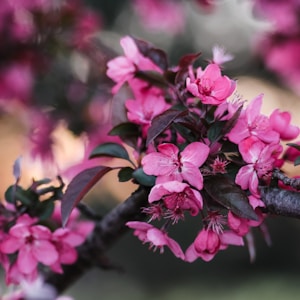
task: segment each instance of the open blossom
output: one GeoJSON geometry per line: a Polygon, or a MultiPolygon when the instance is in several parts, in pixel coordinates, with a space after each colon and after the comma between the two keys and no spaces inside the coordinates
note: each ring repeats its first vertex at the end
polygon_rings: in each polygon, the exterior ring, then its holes
{"type": "Polygon", "coordinates": [[[18,251],[18,255],[16,264],[20,272],[25,274],[29,274],[35,271],[39,262],[49,266],[55,262],[58,258],[58,253],[51,241],[52,234],[50,230],[46,227],[41,225],[30,225],[21,223],[15,225],[9,230],[9,234],[2,242],[0,248],[1,252],[4,253],[10,254],[18,251]]]}
{"type": "Polygon", "coordinates": [[[288,112],[280,112],[279,109],[275,109],[270,116],[270,124],[273,130],[277,131],[280,135],[281,140],[290,140],[296,138],[299,134],[300,130],[298,126],[294,126],[290,124],[291,120],[291,114],[288,112]]]}
{"type": "Polygon", "coordinates": [[[230,231],[223,232],[219,234],[209,229],[202,229],[197,236],[195,240],[188,248],[185,253],[185,259],[187,262],[191,262],[195,261],[199,257],[203,259],[203,260],[207,262],[213,259],[216,254],[217,254],[219,250],[225,250],[229,244],[230,245],[242,246],[244,245],[242,237],[241,237],[234,233],[230,231]]]}
{"type": "Polygon", "coordinates": [[[199,190],[203,188],[203,177],[199,169],[206,160],[209,153],[209,147],[201,142],[194,142],[189,144],[181,153],[176,145],[169,143],[162,144],[158,146],[158,152],[154,152],[150,153],[143,158],[142,163],[144,172],[149,175],[153,175],[157,176],[156,182],[157,184],[175,180],[180,182],[184,180],[199,190]]]}
{"type": "Polygon", "coordinates": [[[134,77],[134,74],[137,69],[142,70],[151,70],[160,71],[160,69],[149,59],[143,56],[139,51],[134,41],[131,37],[127,36],[121,39],[120,43],[124,51],[125,56],[120,56],[115,58],[111,60],[107,63],[108,70],[107,71],[107,76],[117,83],[115,87],[112,90],[113,93],[116,93],[123,84],[134,77]]]}
{"type": "Polygon", "coordinates": [[[199,97],[202,103],[207,104],[218,105],[225,101],[233,92],[236,86],[235,82],[226,76],[222,76],[220,68],[217,64],[209,64],[205,69],[199,68],[197,70],[196,78],[194,78],[194,74],[190,71],[190,77],[187,78],[186,83],[187,90],[192,94],[197,97],[199,97]]]}
{"type": "Polygon", "coordinates": [[[63,272],[61,264],[72,264],[76,261],[78,256],[75,247],[83,243],[85,240],[84,236],[78,233],[72,231],[68,228],[58,228],[53,232],[52,236],[51,241],[55,247],[58,253],[58,259],[50,266],[52,270],[58,273],[62,273],[63,272]]]}
{"type": "Polygon", "coordinates": [[[150,248],[154,247],[154,251],[158,248],[160,249],[160,253],[163,253],[165,245],[173,252],[173,254],[177,257],[184,260],[184,254],[181,248],[177,242],[168,236],[166,232],[163,231],[156,228],[150,224],[143,222],[136,221],[126,222],[127,227],[134,229],[134,235],[138,237],[143,243],[150,243],[150,248]]]}
{"type": "Polygon", "coordinates": [[[179,216],[179,217],[183,215],[183,211],[188,210],[192,216],[198,215],[198,211],[202,209],[203,205],[201,194],[197,191],[191,188],[188,184],[176,181],[172,181],[164,183],[155,185],[151,190],[148,198],[150,204],[156,201],[163,200],[164,204],[172,213],[173,217],[179,216]]]}
{"type": "Polygon", "coordinates": [[[162,113],[170,107],[170,105],[166,103],[163,97],[154,95],[150,93],[146,93],[141,97],[134,100],[130,99],[126,101],[125,105],[128,111],[127,116],[130,121],[137,124],[142,125],[142,132],[145,137],[149,128],[154,117],[162,113]]]}
{"type": "Polygon", "coordinates": [[[279,143],[279,133],[273,129],[267,116],[261,114],[260,111],[262,104],[263,95],[262,93],[250,102],[246,109],[242,112],[237,122],[228,135],[229,140],[234,143],[239,144],[243,140],[251,136],[254,136],[266,143],[279,143]]]}
{"type": "Polygon", "coordinates": [[[239,169],[238,173],[237,173],[235,182],[244,190],[249,189],[251,193],[255,196],[259,196],[258,188],[259,178],[268,175],[273,168],[273,163],[276,161],[273,155],[275,151],[276,153],[281,146],[276,144],[267,145],[259,140],[253,137],[249,137],[241,142],[239,145],[239,150],[244,160],[247,164],[239,169]]]}

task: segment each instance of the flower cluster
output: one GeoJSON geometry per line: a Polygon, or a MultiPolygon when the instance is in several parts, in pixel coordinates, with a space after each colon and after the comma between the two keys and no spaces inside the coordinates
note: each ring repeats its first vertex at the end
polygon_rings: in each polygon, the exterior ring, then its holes
{"type": "MultiPolygon", "coordinates": [[[[6,202],[1,203],[0,236],[0,262],[4,269],[6,277],[6,284],[20,284],[23,282],[31,282],[37,279],[41,270],[47,268],[56,273],[63,273],[62,266],[75,263],[78,255],[76,247],[82,244],[93,229],[95,223],[88,221],[79,220],[79,212],[74,210],[66,227],[61,228],[60,202],[56,201],[64,185],[58,187],[52,186],[42,187],[47,181],[38,182],[34,181],[30,188],[25,190],[16,183],[7,190],[6,195],[6,202]],[[51,196],[47,198],[50,192],[51,196]]],[[[19,178],[17,175],[17,182],[19,178]]]]}
{"type": "MultiPolygon", "coordinates": [[[[213,58],[207,66],[193,69],[193,64],[199,55],[195,54],[184,56],[176,67],[169,67],[164,52],[145,42],[125,36],[120,42],[126,55],[109,61],[107,75],[117,83],[112,92],[116,93],[121,87],[127,84],[135,98],[125,101],[128,121],[118,125],[112,130],[125,142],[134,147],[137,164],[124,178],[125,171],[118,173],[121,181],[132,179],[137,183],[151,187],[148,199],[148,206],[143,208],[143,213],[149,216],[149,222],[131,221],[126,224],[134,230],[134,234],[144,243],[150,243],[150,248],[163,250],[164,246],[168,246],[177,258],[190,262],[200,258],[208,262],[221,250],[225,249],[230,245],[242,246],[247,241],[252,241],[252,227],[262,227],[265,233],[264,220],[264,204],[260,198],[260,186],[270,185],[272,171],[283,164],[281,141],[295,139],[299,134],[299,128],[290,124],[290,113],[276,110],[269,117],[261,113],[263,95],[259,95],[248,103],[235,93],[237,82],[222,73],[221,64],[227,61],[230,56],[223,51],[215,49],[213,58]],[[199,233],[184,253],[178,242],[168,236],[169,228],[186,219],[186,213],[199,220],[199,233]],[[152,222],[162,225],[157,228],[152,222]],[[129,128],[134,129],[129,136],[129,128]]],[[[254,243],[248,242],[250,254],[254,260],[254,243]]]]}

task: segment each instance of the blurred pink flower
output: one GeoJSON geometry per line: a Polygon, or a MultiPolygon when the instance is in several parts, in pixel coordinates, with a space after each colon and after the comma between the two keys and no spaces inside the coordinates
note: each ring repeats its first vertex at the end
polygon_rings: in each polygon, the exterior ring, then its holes
{"type": "Polygon", "coordinates": [[[1,252],[9,254],[13,253],[18,251],[17,266],[20,271],[25,274],[29,274],[35,271],[37,267],[38,261],[48,266],[52,264],[57,260],[58,256],[57,251],[51,241],[52,234],[50,230],[46,227],[41,225],[36,225],[16,224],[9,230],[9,234],[2,242],[0,246],[1,252]]]}
{"type": "Polygon", "coordinates": [[[280,112],[279,109],[275,109],[272,113],[269,118],[270,120],[270,124],[273,130],[277,131],[280,135],[281,140],[288,140],[295,139],[299,134],[300,130],[298,126],[294,126],[290,124],[291,118],[291,114],[288,112],[280,112]]]}
{"type": "Polygon", "coordinates": [[[148,29],[160,32],[163,31],[167,33],[172,35],[177,34],[183,32],[185,21],[184,8],[182,3],[170,0],[133,0],[133,6],[137,14],[140,18],[140,23],[148,29]]]}
{"type": "Polygon", "coordinates": [[[134,77],[134,73],[138,70],[150,70],[161,71],[151,60],[143,56],[139,51],[133,39],[128,36],[126,36],[121,39],[120,43],[123,49],[125,56],[119,56],[111,60],[107,64],[107,76],[117,83],[113,88],[111,92],[116,93],[124,83],[134,77]]]}

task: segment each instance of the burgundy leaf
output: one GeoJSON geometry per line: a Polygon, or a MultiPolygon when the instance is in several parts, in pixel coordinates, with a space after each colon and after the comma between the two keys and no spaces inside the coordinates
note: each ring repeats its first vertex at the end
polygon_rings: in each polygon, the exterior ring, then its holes
{"type": "Polygon", "coordinates": [[[62,221],[62,225],[65,226],[66,225],[73,208],[75,207],[88,192],[106,173],[114,168],[103,166],[97,166],[83,171],[75,176],[68,186],[64,195],[62,199],[61,209],[62,221]]]}
{"type": "Polygon", "coordinates": [[[155,64],[164,71],[168,69],[168,64],[167,57],[166,53],[162,50],[154,47],[149,43],[142,40],[141,40],[134,38],[134,40],[139,50],[144,56],[148,58],[155,64]]]}
{"type": "Polygon", "coordinates": [[[246,193],[228,177],[221,175],[215,175],[207,178],[204,182],[204,188],[208,195],[215,201],[224,207],[231,211],[239,217],[257,221],[258,217],[257,215],[249,203],[249,201],[246,193]]]}
{"type": "Polygon", "coordinates": [[[155,117],[152,121],[150,128],[149,127],[146,145],[148,145],[158,136],[170,126],[176,119],[188,114],[188,110],[182,111],[171,109],[170,109],[155,117]]]}
{"type": "Polygon", "coordinates": [[[188,68],[188,66],[193,64],[194,63],[196,59],[198,59],[201,54],[201,52],[197,53],[188,54],[183,56],[182,56],[179,62],[179,68],[184,69],[188,68]]]}

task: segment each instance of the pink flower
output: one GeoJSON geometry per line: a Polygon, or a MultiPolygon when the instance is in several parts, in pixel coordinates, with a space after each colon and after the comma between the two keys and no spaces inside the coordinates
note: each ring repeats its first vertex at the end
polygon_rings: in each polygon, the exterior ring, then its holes
{"type": "Polygon", "coordinates": [[[107,63],[108,70],[107,71],[107,76],[117,83],[112,90],[113,93],[116,93],[123,84],[127,81],[133,78],[136,70],[150,70],[161,71],[151,60],[143,56],[139,51],[134,41],[131,37],[127,36],[122,38],[120,42],[126,56],[120,56],[115,58],[111,60],[107,63]]]}
{"type": "Polygon", "coordinates": [[[160,184],[155,185],[151,190],[149,196],[149,203],[152,203],[156,201],[163,200],[164,204],[172,213],[172,215],[176,221],[177,215],[180,219],[182,217],[185,210],[188,210],[193,217],[198,214],[199,210],[201,210],[203,206],[203,203],[201,195],[199,192],[191,188],[188,184],[176,181],[171,181],[160,184]]]}
{"type": "Polygon", "coordinates": [[[195,240],[189,247],[186,251],[185,255],[185,259],[187,262],[191,262],[195,261],[198,257],[202,258],[203,260],[207,262],[213,259],[216,254],[220,250],[226,249],[228,245],[235,245],[240,246],[244,245],[242,237],[241,237],[234,233],[229,231],[218,234],[212,230],[206,229],[202,229],[197,236],[195,240]]]}
{"type": "Polygon", "coordinates": [[[290,140],[296,138],[299,134],[300,130],[298,126],[294,126],[290,124],[291,118],[291,114],[288,112],[279,112],[279,109],[275,109],[270,116],[270,124],[273,130],[277,131],[280,135],[281,140],[290,140]]]}
{"type": "Polygon", "coordinates": [[[127,116],[130,121],[137,124],[142,125],[142,133],[144,137],[147,135],[148,128],[150,127],[152,119],[156,116],[162,113],[171,106],[165,102],[164,97],[160,96],[153,95],[153,94],[148,93],[135,100],[127,100],[125,104],[128,111],[127,116]]]}
{"type": "Polygon", "coordinates": [[[233,92],[236,85],[234,81],[230,79],[226,76],[222,76],[220,68],[217,64],[209,64],[204,71],[200,68],[197,69],[197,78],[195,78],[191,71],[190,77],[187,78],[186,83],[187,90],[192,94],[197,97],[199,97],[202,103],[207,104],[218,105],[225,101],[233,92]]]}
{"type": "Polygon", "coordinates": [[[60,264],[73,264],[77,259],[77,252],[74,247],[81,245],[85,240],[85,237],[78,233],[74,232],[67,228],[59,228],[53,232],[51,241],[54,245],[58,253],[58,259],[50,266],[52,270],[58,273],[62,273],[63,271],[60,264]]]}
{"type": "Polygon", "coordinates": [[[20,271],[25,274],[29,274],[35,271],[37,267],[38,261],[48,266],[52,264],[58,259],[58,255],[57,251],[54,246],[50,241],[52,236],[51,231],[47,227],[40,225],[36,225],[16,224],[9,230],[9,234],[1,244],[0,247],[1,252],[9,254],[19,251],[17,259],[17,266],[20,271]]]}
{"type": "Polygon", "coordinates": [[[273,130],[268,117],[267,117],[259,113],[262,105],[262,101],[263,95],[261,94],[250,102],[246,109],[242,112],[236,124],[229,133],[228,136],[229,140],[234,143],[239,144],[243,140],[251,136],[254,136],[266,143],[279,143],[279,133],[273,130]]]}
{"type": "Polygon", "coordinates": [[[185,21],[184,16],[182,4],[179,1],[178,3],[171,0],[133,0],[134,9],[139,16],[142,24],[149,29],[155,30],[160,32],[163,31],[167,32],[169,34],[175,34],[179,33],[183,31],[185,21]]]}
{"type": "Polygon", "coordinates": [[[135,221],[125,223],[128,227],[134,229],[134,235],[138,237],[143,243],[150,243],[150,248],[154,247],[154,251],[158,248],[160,249],[160,253],[163,253],[165,245],[173,252],[173,254],[177,257],[184,260],[184,254],[181,248],[177,242],[168,236],[166,232],[162,231],[147,223],[135,221]]]}
{"type": "Polygon", "coordinates": [[[244,190],[249,189],[251,193],[255,196],[259,197],[258,187],[259,179],[268,174],[273,168],[273,164],[275,160],[272,154],[281,146],[276,144],[271,145],[267,145],[254,137],[250,137],[240,142],[239,146],[239,150],[243,158],[247,165],[241,167],[236,176],[235,182],[244,190]]]}
{"type": "Polygon", "coordinates": [[[158,146],[158,152],[153,152],[145,156],[142,160],[143,169],[146,174],[157,176],[156,182],[157,184],[175,180],[180,181],[184,180],[199,190],[203,188],[203,178],[199,168],[207,159],[209,152],[209,147],[201,142],[194,142],[189,144],[181,153],[176,145],[168,143],[162,144],[158,146]]]}

